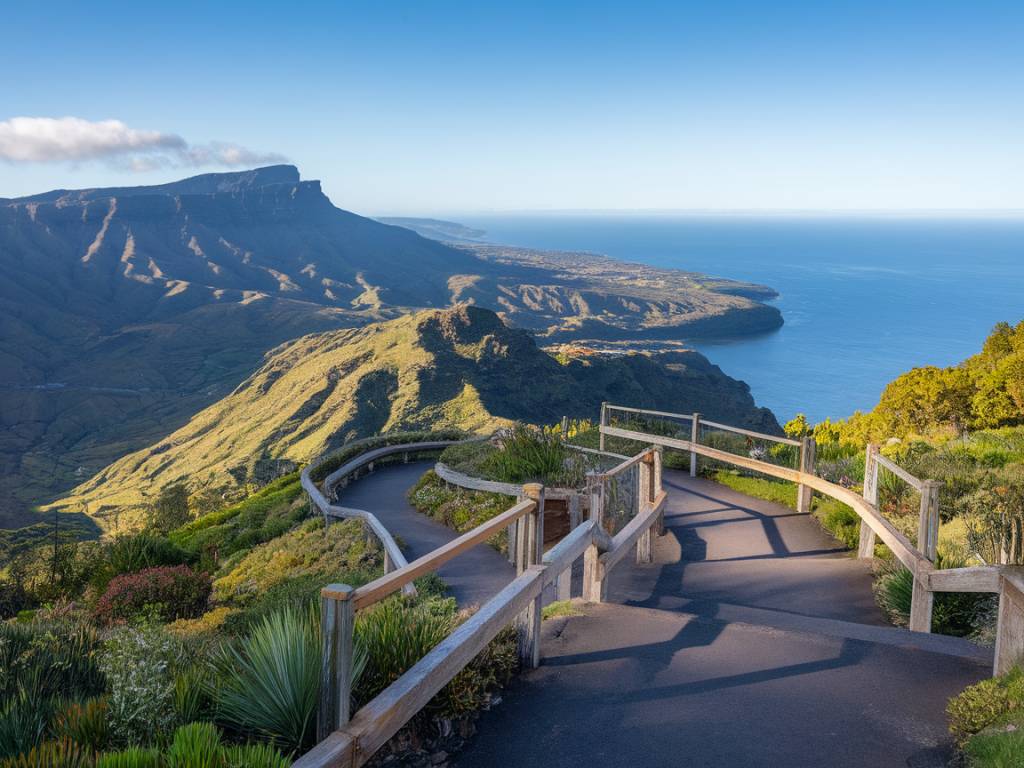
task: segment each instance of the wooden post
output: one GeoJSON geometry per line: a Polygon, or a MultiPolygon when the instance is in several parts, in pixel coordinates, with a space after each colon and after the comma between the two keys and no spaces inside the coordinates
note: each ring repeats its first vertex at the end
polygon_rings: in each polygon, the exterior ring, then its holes
{"type": "MultiPolygon", "coordinates": [[[[877,508],[878,502],[878,480],[879,466],[877,459],[880,447],[876,444],[867,444],[866,451],[863,494],[866,501],[872,506],[877,508]]],[[[862,520],[860,526],[858,553],[858,559],[873,559],[875,546],[875,532],[866,521],[862,520]]]]}
{"type": "MultiPolygon", "coordinates": [[[[584,553],[583,593],[583,599],[588,602],[602,602],[606,593],[606,586],[599,560],[599,553],[596,544],[591,544],[584,553]]],[[[589,473],[587,485],[590,493],[590,519],[603,529],[603,481],[594,477],[594,473],[589,473]]]]}
{"type": "Polygon", "coordinates": [[[389,552],[385,546],[384,551],[384,573],[387,574],[394,570],[395,570],[393,561],[389,552]]]}
{"type": "MultiPolygon", "coordinates": [[[[518,651],[521,662],[526,668],[537,668],[540,660],[540,626],[542,617],[543,593],[542,591],[519,616],[518,651]]],[[[544,487],[536,482],[523,485],[523,495],[534,502],[536,506],[535,511],[520,519],[528,521],[524,550],[526,557],[525,569],[540,567],[543,554],[543,533],[544,487]]]]}
{"type": "Polygon", "coordinates": [[[605,449],[605,436],[603,432],[600,428],[607,426],[607,418],[608,402],[602,402],[601,406],[599,428],[599,450],[604,451],[605,449]]]}
{"type": "MultiPolygon", "coordinates": [[[[652,478],[654,494],[651,498],[655,498],[663,491],[663,457],[664,451],[663,446],[654,446],[653,459],[652,478]]],[[[656,535],[660,536],[664,536],[664,506],[659,514],[656,526],[656,535]]]]}
{"type": "MultiPolygon", "coordinates": [[[[807,474],[815,475],[816,443],[814,437],[803,437],[801,441],[800,454],[800,471],[807,474]]],[[[797,501],[797,511],[801,513],[810,513],[813,491],[808,485],[800,484],[798,488],[797,501]]]]}
{"type": "Polygon", "coordinates": [[[350,598],[354,590],[351,586],[343,584],[332,584],[322,589],[321,596],[322,663],[321,678],[321,694],[317,725],[318,740],[322,741],[332,732],[344,726],[350,720],[352,677],[354,618],[354,608],[350,598]]]}
{"type": "MultiPolygon", "coordinates": [[[[701,414],[695,411],[692,415],[691,436],[691,443],[695,445],[699,444],[700,428],[700,420],[701,414]]],[[[690,477],[696,477],[698,468],[697,463],[697,453],[691,450],[690,457],[690,477]]]]}
{"type": "MultiPolygon", "coordinates": [[[[572,573],[572,565],[562,571],[559,575],[556,582],[556,600],[567,600],[571,598],[572,573]]],[[[581,498],[579,494],[571,494],[568,499],[568,514],[570,531],[574,530],[581,522],[581,498]]]]}
{"type": "Polygon", "coordinates": [[[569,425],[569,420],[568,416],[563,416],[561,422],[561,438],[563,442],[567,441],[568,437],[569,425]]]}
{"type": "Polygon", "coordinates": [[[915,574],[913,586],[911,609],[908,628],[912,631],[930,633],[931,629],[934,598],[934,593],[928,589],[920,575],[915,574]]]}
{"type": "Polygon", "coordinates": [[[1004,674],[1024,659],[1024,590],[1024,580],[1020,576],[1003,573],[1000,578],[999,606],[995,646],[994,675],[1004,674]]]}
{"type": "MultiPolygon", "coordinates": [[[[519,520],[510,524],[507,528],[507,552],[509,562],[514,565],[518,565],[518,545],[517,536],[519,529],[519,520]]],[[[516,499],[517,504],[525,500],[525,498],[521,493],[516,499]]],[[[517,576],[521,573],[517,566],[517,576]]]]}
{"type": "Polygon", "coordinates": [[[934,562],[937,555],[939,520],[939,493],[942,483],[932,480],[924,480],[922,486],[919,519],[917,547],[930,561],[934,562]]]}
{"type": "MultiPolygon", "coordinates": [[[[654,497],[653,476],[653,451],[650,451],[638,465],[638,514],[643,514],[652,502],[654,497]]],[[[653,526],[646,529],[637,540],[635,547],[636,563],[641,564],[653,562],[653,526]]]]}

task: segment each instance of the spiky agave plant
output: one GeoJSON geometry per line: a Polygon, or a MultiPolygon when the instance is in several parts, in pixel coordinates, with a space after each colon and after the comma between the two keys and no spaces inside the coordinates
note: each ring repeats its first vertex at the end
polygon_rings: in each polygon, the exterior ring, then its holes
{"type": "MultiPolygon", "coordinates": [[[[310,746],[315,736],[315,718],[320,689],[321,649],[319,614],[315,603],[305,607],[287,607],[270,614],[256,624],[248,636],[221,648],[215,659],[218,676],[209,689],[217,704],[218,717],[227,724],[243,732],[255,733],[274,740],[283,749],[293,751],[310,746]]],[[[353,667],[354,676],[358,678],[366,661],[361,645],[357,644],[353,667]]]]}

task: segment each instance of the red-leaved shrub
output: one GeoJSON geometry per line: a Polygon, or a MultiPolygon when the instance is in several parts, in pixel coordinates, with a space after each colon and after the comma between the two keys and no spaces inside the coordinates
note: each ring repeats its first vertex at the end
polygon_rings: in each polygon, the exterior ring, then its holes
{"type": "Polygon", "coordinates": [[[94,609],[94,618],[98,623],[107,624],[120,620],[129,620],[147,612],[152,612],[164,621],[171,621],[181,618],[193,618],[202,614],[206,607],[211,590],[211,578],[207,573],[194,571],[187,565],[150,567],[134,573],[122,574],[112,579],[94,609]]]}

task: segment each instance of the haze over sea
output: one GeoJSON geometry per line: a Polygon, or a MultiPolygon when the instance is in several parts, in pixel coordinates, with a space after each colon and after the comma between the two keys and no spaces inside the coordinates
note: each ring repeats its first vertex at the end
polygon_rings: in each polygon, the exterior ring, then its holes
{"type": "Polygon", "coordinates": [[[846,417],[856,409],[871,409],[887,382],[914,366],[954,364],[977,352],[995,322],[1024,320],[1024,217],[857,216],[618,214],[518,214],[450,216],[455,220],[486,231],[489,242],[538,248],[593,251],[621,259],[762,283],[777,290],[786,325],[777,332],[742,340],[693,344],[730,375],[748,382],[758,403],[771,408],[782,422],[801,411],[814,421],[846,417]]]}

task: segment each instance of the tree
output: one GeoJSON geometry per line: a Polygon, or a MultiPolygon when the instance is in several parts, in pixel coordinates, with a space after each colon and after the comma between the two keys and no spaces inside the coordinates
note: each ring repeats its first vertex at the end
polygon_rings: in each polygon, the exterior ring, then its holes
{"type": "Polygon", "coordinates": [[[189,510],[189,496],[188,487],[182,482],[163,487],[156,500],[150,507],[148,515],[148,526],[154,533],[165,534],[189,522],[191,518],[189,510]]]}

